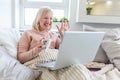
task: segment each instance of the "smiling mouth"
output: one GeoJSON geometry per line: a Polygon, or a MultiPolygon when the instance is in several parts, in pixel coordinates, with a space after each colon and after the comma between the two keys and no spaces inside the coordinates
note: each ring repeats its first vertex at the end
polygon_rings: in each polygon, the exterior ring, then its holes
{"type": "Polygon", "coordinates": [[[44,24],[46,27],[52,25],[50,24],[44,24]]]}

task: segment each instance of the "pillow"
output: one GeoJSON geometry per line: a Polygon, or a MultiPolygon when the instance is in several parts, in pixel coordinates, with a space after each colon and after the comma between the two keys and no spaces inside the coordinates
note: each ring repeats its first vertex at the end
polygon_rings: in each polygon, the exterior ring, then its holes
{"type": "Polygon", "coordinates": [[[55,61],[57,56],[58,50],[56,49],[49,49],[46,51],[42,51],[38,54],[41,56],[38,56],[29,61],[23,64],[29,67],[34,69],[37,68],[36,65],[37,64],[43,63],[51,61],[55,61]]]}
{"type": "Polygon", "coordinates": [[[109,41],[107,40],[102,42],[102,46],[106,53],[111,63],[113,63],[120,71],[120,40],[116,41],[109,41]]]}
{"type": "Polygon", "coordinates": [[[6,49],[3,45],[0,45],[0,54],[8,56],[9,55],[10,57],[10,55],[6,49]]]}
{"type": "Polygon", "coordinates": [[[19,40],[20,37],[19,30],[18,30],[14,28],[4,28],[0,29],[0,45],[2,45],[6,48],[8,52],[12,57],[17,58],[17,44],[19,40]]]}
{"type": "Polygon", "coordinates": [[[100,44],[100,47],[99,47],[96,55],[94,59],[95,62],[108,63],[109,61],[109,60],[105,52],[101,46],[100,44]]]}
{"type": "Polygon", "coordinates": [[[105,32],[104,40],[115,40],[120,39],[120,29],[118,28],[94,28],[90,26],[84,25],[83,27],[83,31],[92,31],[97,32],[95,31],[100,32],[102,32],[100,31],[105,32]]]}
{"type": "Polygon", "coordinates": [[[19,63],[19,61],[18,61],[10,56],[11,55],[7,55],[9,54],[7,53],[5,48],[3,47],[5,46],[0,46],[0,64],[1,62],[0,67],[0,80],[2,79],[3,80],[35,80],[35,78],[37,78],[39,76],[40,72],[35,70],[33,70],[19,63]]]}
{"type": "MultiPolygon", "coordinates": [[[[116,28],[110,28],[112,29],[104,28],[94,28],[90,26],[84,25],[83,26],[83,31],[98,31],[102,32],[100,31],[105,32],[105,34],[103,40],[118,40],[120,37],[120,29],[116,28]]],[[[109,60],[105,52],[101,46],[100,46],[98,50],[95,58],[94,61],[106,63],[110,62],[109,61],[109,60]]]]}

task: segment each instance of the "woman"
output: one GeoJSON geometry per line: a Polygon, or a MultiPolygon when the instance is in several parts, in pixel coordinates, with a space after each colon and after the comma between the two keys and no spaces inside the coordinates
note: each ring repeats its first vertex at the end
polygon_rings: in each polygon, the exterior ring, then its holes
{"type": "Polygon", "coordinates": [[[36,57],[37,56],[38,56],[42,49],[43,51],[44,47],[44,40],[49,39],[51,39],[51,43],[50,48],[54,48],[58,49],[59,47],[60,41],[61,41],[60,39],[62,36],[64,32],[65,31],[69,29],[68,24],[65,20],[63,23],[62,21],[61,26],[57,26],[58,32],[60,33],[60,37],[58,37],[56,33],[50,32],[50,30],[52,26],[53,20],[52,21],[53,15],[53,13],[51,9],[46,7],[42,8],[38,11],[38,12],[32,26],[32,29],[30,30],[25,31],[21,37],[21,38],[18,44],[18,48],[17,59],[22,63],[24,63],[36,57]]]}

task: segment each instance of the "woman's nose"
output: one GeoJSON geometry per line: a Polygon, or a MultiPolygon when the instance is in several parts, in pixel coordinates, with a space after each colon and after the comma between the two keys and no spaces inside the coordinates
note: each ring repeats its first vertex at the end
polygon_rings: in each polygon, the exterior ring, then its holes
{"type": "Polygon", "coordinates": [[[51,19],[47,19],[47,22],[50,23],[53,21],[51,19]]]}

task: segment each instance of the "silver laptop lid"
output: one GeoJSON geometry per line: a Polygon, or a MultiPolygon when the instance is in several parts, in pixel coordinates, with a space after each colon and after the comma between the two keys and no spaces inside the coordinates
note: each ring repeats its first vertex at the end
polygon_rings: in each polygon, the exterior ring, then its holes
{"type": "Polygon", "coordinates": [[[104,32],[88,32],[72,31],[66,31],[64,34],[63,38],[60,45],[59,52],[57,56],[57,58],[56,63],[54,67],[56,68],[54,69],[57,69],[69,66],[73,64],[85,63],[93,61],[96,55],[96,53],[98,49],[98,47],[99,47],[104,35],[104,32]]]}

